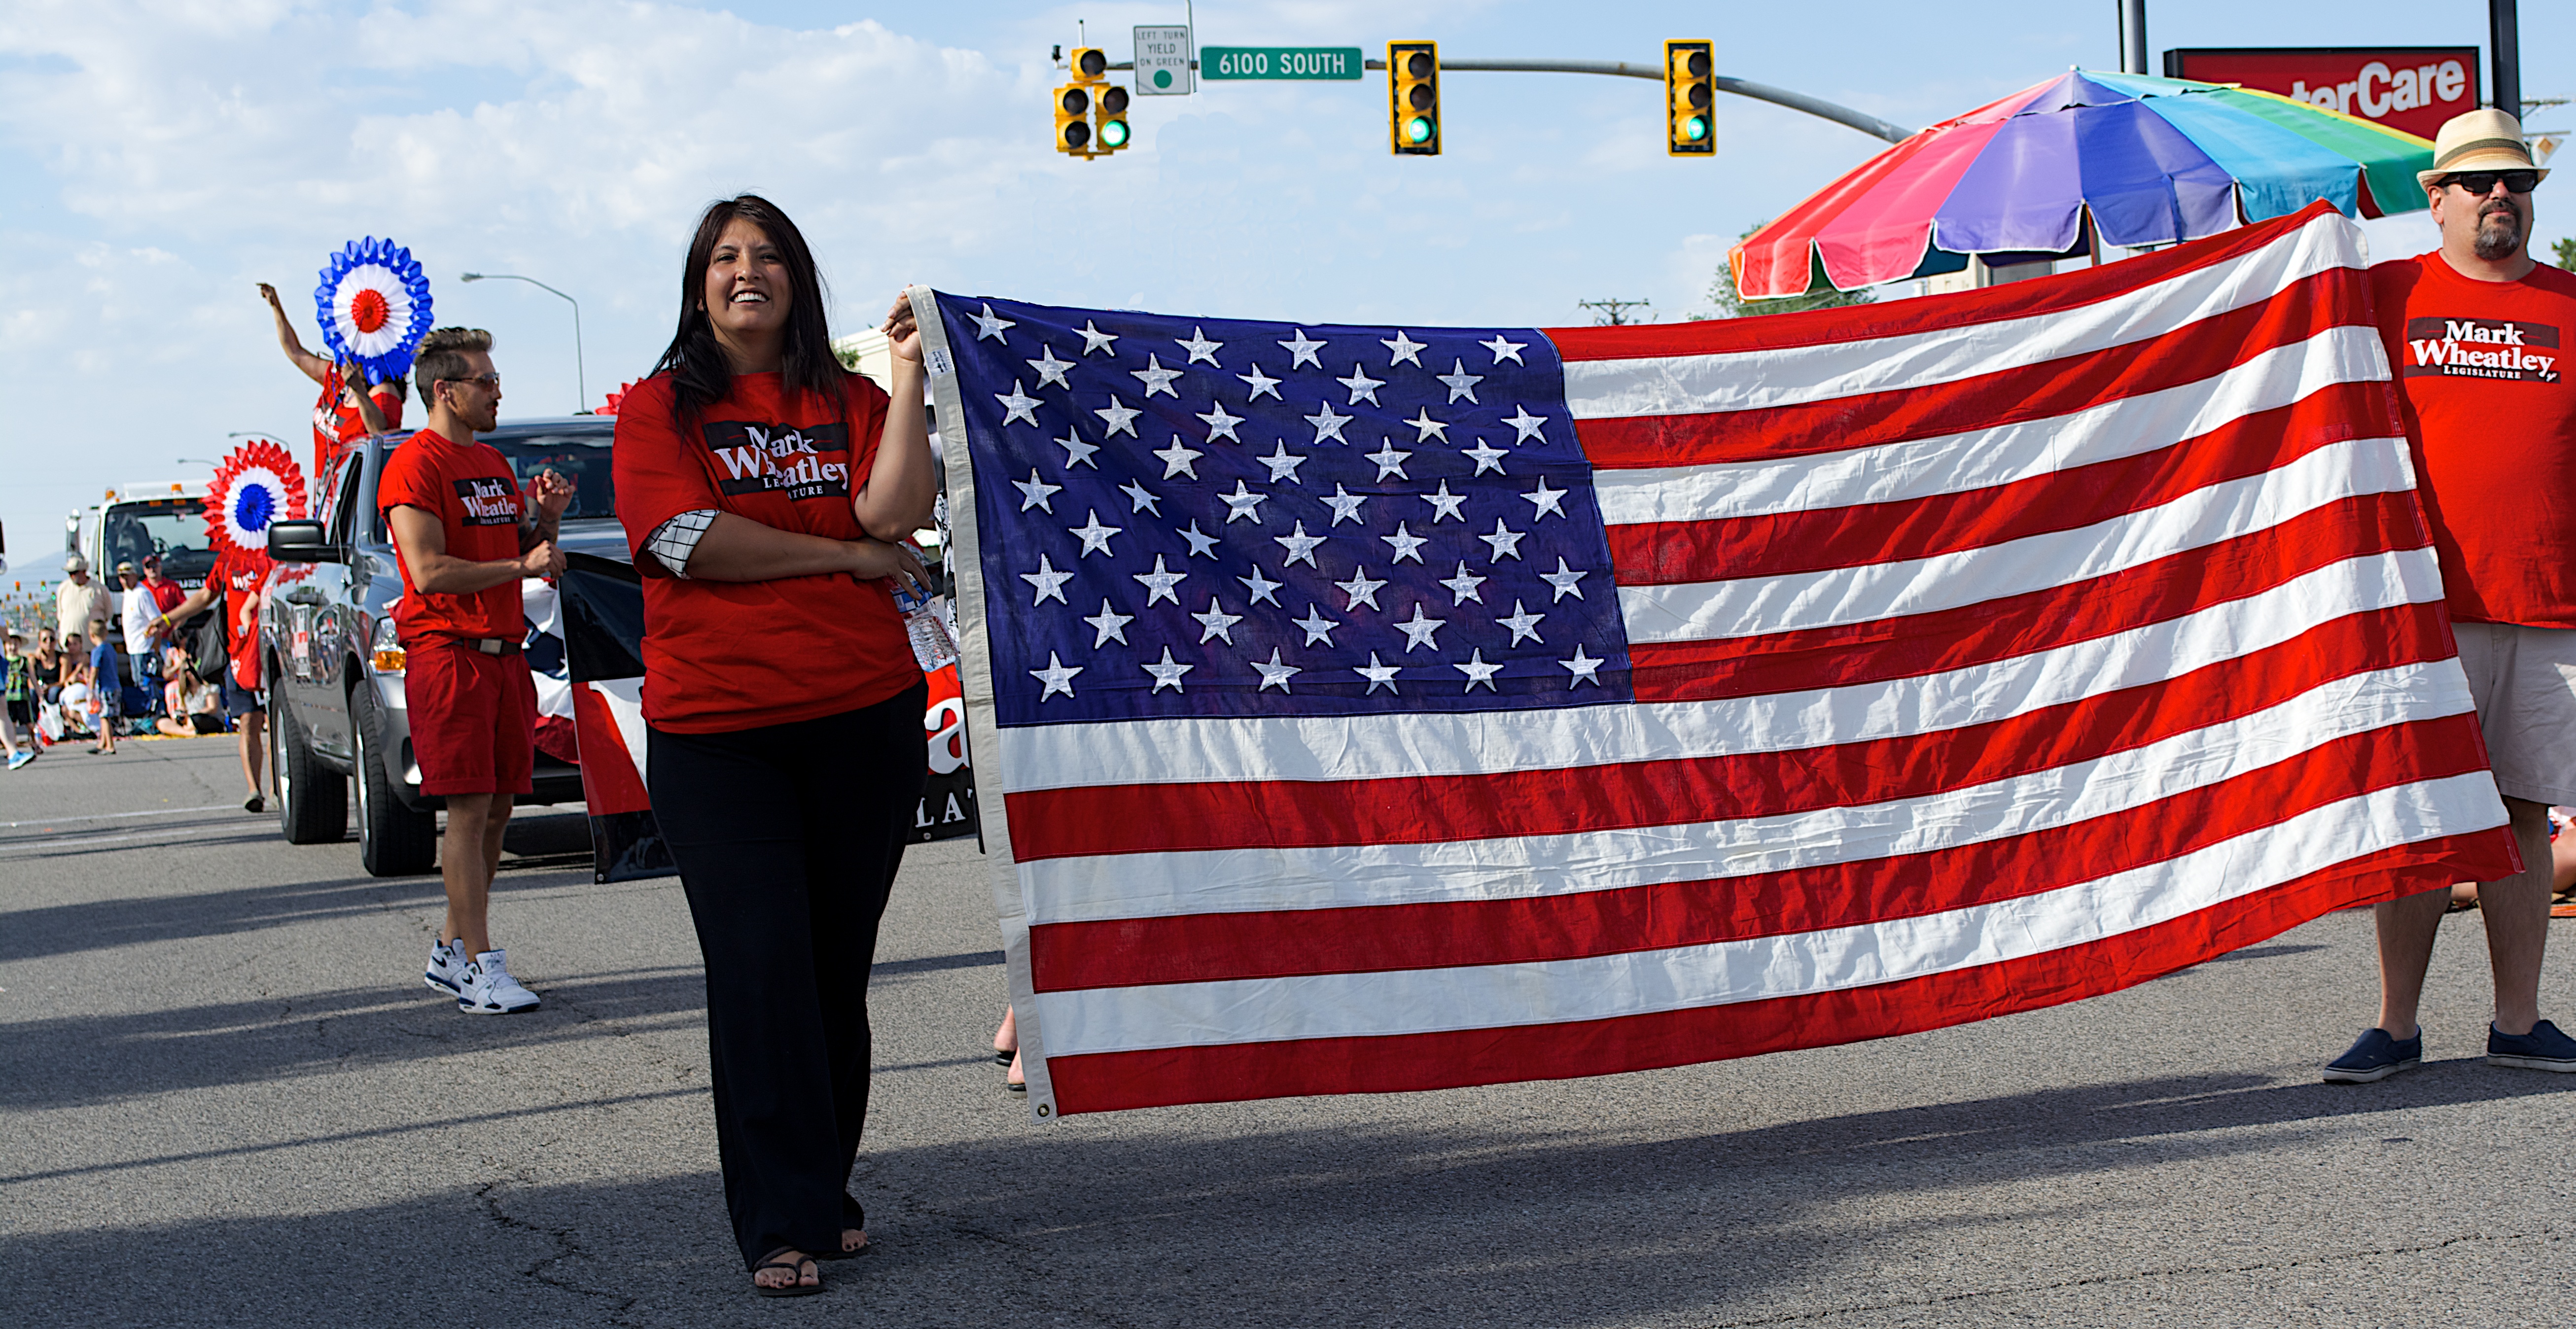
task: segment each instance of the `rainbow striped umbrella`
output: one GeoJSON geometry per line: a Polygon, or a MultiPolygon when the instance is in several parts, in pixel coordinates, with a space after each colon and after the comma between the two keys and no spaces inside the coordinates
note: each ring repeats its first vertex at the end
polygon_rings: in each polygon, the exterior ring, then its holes
{"type": "Polygon", "coordinates": [[[1873,157],[1740,242],[1729,254],[1738,288],[1746,299],[1794,297],[1823,284],[1845,290],[1963,269],[1972,254],[1998,265],[2088,252],[2088,223],[2106,245],[2137,246],[2204,238],[2240,224],[2286,215],[2321,197],[2348,214],[2368,217],[2428,207],[2413,173],[2431,167],[2429,141],[2274,93],[2187,80],[2076,70],[1927,129],[1873,157]]]}

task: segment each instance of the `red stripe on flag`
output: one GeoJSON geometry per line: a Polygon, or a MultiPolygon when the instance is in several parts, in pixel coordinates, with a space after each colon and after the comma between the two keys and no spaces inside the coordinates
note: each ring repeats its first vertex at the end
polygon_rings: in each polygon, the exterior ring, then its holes
{"type": "MultiPolygon", "coordinates": [[[[1592,465],[1602,469],[1651,469],[1751,461],[1774,461],[2063,416],[2120,400],[2195,383],[2336,326],[2373,327],[2365,288],[2337,269],[2304,279],[2268,301],[2217,314],[2150,339],[1955,381],[1752,410],[1577,420],[1577,437],[1592,465]]],[[[2368,428],[2376,435],[2399,435],[2393,394],[2380,385],[2368,428]]]]}
{"type": "Polygon", "coordinates": [[[1374,1037],[1299,1040],[1052,1057],[1046,1063],[1058,1114],[1319,1094],[1419,1091],[1523,1080],[1573,1078],[1658,1068],[1912,1033],[2054,1005],[2121,989],[2256,943],[2336,909],[2439,886],[2459,877],[2458,864],[2489,861],[2504,833],[2484,831],[2401,846],[2326,867],[2308,877],[2136,931],[2027,958],[1857,989],[1582,1022],[1374,1037]]]}
{"type": "MultiPolygon", "coordinates": [[[[1554,961],[1807,932],[1945,912],[2036,894],[2149,865],[2278,824],[2306,810],[2384,788],[2483,769],[2485,762],[2474,716],[2457,716],[2348,735],[2288,760],[2117,814],[1968,846],[1744,876],[1516,899],[1210,914],[1039,925],[1030,932],[1035,991],[1048,991],[1554,961]]],[[[2488,878],[2512,870],[2499,858],[2488,878]]]]}
{"type": "Polygon", "coordinates": [[[1730,518],[1614,525],[1607,530],[1616,575],[1621,585],[1634,586],[1769,577],[1924,558],[2076,529],[2158,507],[2209,486],[2254,477],[2330,445],[2378,435],[2384,383],[2335,384],[2286,407],[2235,418],[2208,433],[2149,452],[1977,489],[1885,502],[1730,518]]]}
{"type": "Polygon", "coordinates": [[[1487,774],[1332,781],[1221,781],[1091,786],[1012,793],[1006,800],[1017,861],[1132,853],[1457,841],[1693,823],[1754,809],[1765,816],[1918,797],[2097,758],[2249,714],[2352,674],[2449,657],[2455,649],[2438,605],[2420,604],[2338,618],[2270,648],[2177,676],[1977,726],[1796,751],[1487,774]]]}
{"type": "Polygon", "coordinates": [[[572,685],[577,738],[582,759],[580,766],[587,814],[595,817],[650,809],[650,799],[607,704],[589,682],[572,685]]]}
{"type": "Polygon", "coordinates": [[[1774,319],[1720,319],[1621,327],[1574,327],[1541,329],[1564,361],[1573,362],[1758,351],[1932,333],[2071,310],[2132,294],[2142,288],[2256,253],[2334,210],[2321,200],[2291,215],[2100,268],[2061,275],[2048,281],[2016,283],[1925,300],[1898,301],[1802,314],[1787,322],[1774,319]]]}
{"type": "Polygon", "coordinates": [[[2252,596],[2348,558],[2422,548],[2430,542],[2413,492],[2352,496],[2213,547],[2186,551],[2098,578],[1943,611],[1823,628],[1703,641],[1630,644],[1633,687],[1640,702],[1694,701],[1832,687],[1951,671],[2108,636],[2252,596]]]}

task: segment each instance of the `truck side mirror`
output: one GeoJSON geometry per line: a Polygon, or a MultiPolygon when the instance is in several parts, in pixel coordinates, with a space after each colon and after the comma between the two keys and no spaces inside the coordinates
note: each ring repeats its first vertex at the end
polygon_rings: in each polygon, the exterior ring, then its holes
{"type": "Polygon", "coordinates": [[[279,520],[270,523],[266,531],[267,553],[280,563],[307,564],[346,561],[345,551],[327,542],[322,522],[305,520],[279,520]]]}

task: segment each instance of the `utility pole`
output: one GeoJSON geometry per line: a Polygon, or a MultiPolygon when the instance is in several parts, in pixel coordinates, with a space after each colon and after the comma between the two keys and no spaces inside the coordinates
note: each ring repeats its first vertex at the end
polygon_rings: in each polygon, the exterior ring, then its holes
{"type": "Polygon", "coordinates": [[[2489,0],[2490,18],[2491,82],[2494,106],[2520,119],[2523,107],[2519,84],[2518,23],[2516,0],[2489,0]]]}
{"type": "Polygon", "coordinates": [[[1602,299],[1577,302],[1578,306],[1593,311],[1596,318],[1596,325],[1623,326],[1637,321],[1626,316],[1626,311],[1639,308],[1650,308],[1651,300],[1602,299]]]}
{"type": "MultiPolygon", "coordinates": [[[[2120,0],[2122,51],[2122,71],[2131,74],[2150,74],[2148,45],[2145,26],[2145,0],[2120,0]]],[[[2510,6],[2511,0],[2495,0],[2510,6]]]]}

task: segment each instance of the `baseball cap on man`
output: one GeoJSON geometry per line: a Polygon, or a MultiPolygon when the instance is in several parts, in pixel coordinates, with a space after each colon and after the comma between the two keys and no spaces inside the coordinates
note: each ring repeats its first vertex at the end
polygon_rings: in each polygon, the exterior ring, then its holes
{"type": "Polygon", "coordinates": [[[2416,174],[2420,186],[2429,189],[2443,176],[2476,171],[2532,170],[2545,181],[2550,171],[2536,166],[2523,139],[2519,119],[2495,108],[2482,108],[2457,115],[2442,125],[2435,138],[2433,168],[2416,174]]]}
{"type": "Polygon", "coordinates": [[[65,561],[64,568],[67,573],[87,572],[89,566],[85,558],[77,554],[69,556],[65,561]]]}
{"type": "Polygon", "coordinates": [[[130,561],[120,561],[116,566],[115,571],[120,575],[138,572],[134,563],[130,561]]]}

